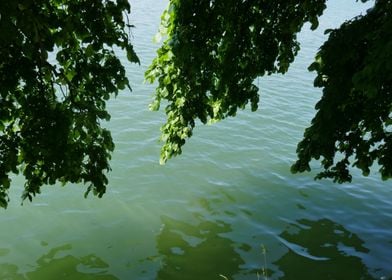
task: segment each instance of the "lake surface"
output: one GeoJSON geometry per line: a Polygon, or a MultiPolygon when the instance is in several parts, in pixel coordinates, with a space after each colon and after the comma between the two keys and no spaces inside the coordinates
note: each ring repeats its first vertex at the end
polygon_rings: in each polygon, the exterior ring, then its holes
{"type": "Polygon", "coordinates": [[[301,34],[302,51],[287,75],[263,78],[255,82],[261,87],[260,109],[253,114],[248,110],[239,112],[238,116],[210,126],[200,126],[186,145],[182,156],[171,160],[164,166],[159,166],[159,128],[164,122],[164,113],[147,111],[155,87],[143,83],[143,72],[151,61],[158,46],[151,41],[158,28],[160,14],[166,6],[166,1],[146,0],[134,0],[132,22],[137,27],[132,30],[135,47],[142,61],[142,66],[126,65],[132,83],[133,93],[124,92],[109,104],[112,120],[107,125],[111,130],[116,144],[108,192],[101,200],[92,196],[83,199],[84,186],[76,185],[44,187],[41,194],[31,203],[20,204],[23,180],[16,178],[12,184],[11,202],[7,210],[0,210],[0,279],[27,279],[31,280],[54,279],[154,279],[171,280],[268,279],[305,279],[392,279],[392,182],[382,182],[376,172],[364,179],[357,171],[351,184],[337,185],[327,181],[313,181],[314,173],[291,175],[289,169],[295,158],[296,145],[314,114],[314,105],[320,96],[320,91],[312,87],[314,75],[306,70],[324,39],[323,29],[334,27],[370,7],[354,1],[331,0],[317,32],[311,32],[308,25],[301,34]]]}

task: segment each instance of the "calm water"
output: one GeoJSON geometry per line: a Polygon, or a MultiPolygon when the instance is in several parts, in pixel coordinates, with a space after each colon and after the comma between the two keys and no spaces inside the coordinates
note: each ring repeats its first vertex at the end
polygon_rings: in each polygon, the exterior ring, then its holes
{"type": "Polygon", "coordinates": [[[107,125],[112,131],[116,145],[108,193],[101,199],[93,198],[83,199],[84,186],[45,187],[42,194],[32,202],[20,206],[20,197],[23,181],[18,178],[14,180],[11,205],[6,211],[0,210],[0,279],[163,279],[168,280],[259,279],[265,279],[261,270],[265,269],[269,279],[392,279],[392,195],[391,182],[381,182],[377,174],[363,179],[357,172],[353,184],[335,185],[327,181],[313,181],[313,174],[291,175],[288,169],[295,158],[295,147],[314,112],[313,107],[320,95],[319,90],[311,88],[313,75],[306,71],[318,47],[324,39],[322,29],[338,26],[343,20],[367,9],[365,5],[349,1],[331,0],[318,32],[311,32],[306,29],[301,35],[302,51],[288,75],[263,78],[258,81],[262,96],[259,112],[251,113],[247,110],[239,113],[237,117],[214,125],[196,128],[194,137],[187,143],[183,155],[162,166],[158,165],[159,149],[159,128],[164,119],[163,113],[149,112],[147,106],[151,100],[153,87],[143,84],[143,72],[153,57],[155,47],[151,39],[156,32],[160,14],[166,5],[165,1],[147,0],[135,0],[133,5],[134,41],[143,66],[127,65],[134,90],[132,94],[125,92],[110,104],[112,121],[107,125]]]}

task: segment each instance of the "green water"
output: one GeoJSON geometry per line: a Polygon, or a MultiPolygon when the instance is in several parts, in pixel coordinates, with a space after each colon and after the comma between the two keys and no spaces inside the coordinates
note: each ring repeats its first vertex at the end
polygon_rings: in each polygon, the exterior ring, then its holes
{"type": "Polygon", "coordinates": [[[391,182],[381,182],[375,172],[365,179],[355,172],[353,184],[335,185],[327,181],[314,181],[311,174],[291,175],[288,168],[295,158],[295,147],[314,113],[313,107],[320,95],[319,90],[311,88],[313,75],[306,71],[318,47],[324,39],[322,29],[333,27],[368,7],[353,1],[331,0],[318,32],[310,32],[307,27],[301,34],[302,52],[287,75],[264,78],[256,82],[260,86],[262,98],[259,111],[255,113],[245,110],[236,117],[214,125],[197,128],[192,139],[187,143],[183,155],[162,166],[158,165],[159,149],[159,128],[164,119],[163,113],[153,113],[146,110],[154,88],[143,83],[142,73],[153,57],[155,47],[151,38],[156,32],[160,14],[166,5],[164,1],[148,0],[135,0],[133,4],[133,36],[137,51],[142,60],[142,66],[126,65],[134,90],[132,94],[125,92],[109,104],[113,119],[107,125],[112,131],[116,145],[108,192],[103,199],[93,198],[83,199],[84,186],[45,187],[42,194],[29,203],[19,206],[23,182],[19,177],[14,180],[11,204],[7,210],[0,211],[0,279],[36,280],[47,279],[145,279],[180,280],[259,279],[264,279],[263,268],[269,279],[392,279],[392,195],[391,182]]]}

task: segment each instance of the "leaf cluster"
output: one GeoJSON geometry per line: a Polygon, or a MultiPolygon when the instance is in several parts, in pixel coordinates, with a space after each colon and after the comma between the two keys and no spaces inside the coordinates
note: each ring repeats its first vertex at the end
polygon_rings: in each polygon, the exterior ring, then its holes
{"type": "Polygon", "coordinates": [[[310,22],[312,30],[318,26],[318,18],[325,8],[325,0],[288,0],[271,1],[261,0],[249,1],[227,0],[171,0],[168,8],[162,16],[161,37],[166,38],[155,59],[145,75],[147,82],[158,82],[154,101],[150,108],[157,111],[162,101],[166,102],[167,123],[162,127],[162,138],[165,142],[161,151],[161,162],[181,153],[181,149],[187,138],[191,137],[196,119],[203,123],[212,122],[236,115],[237,109],[243,109],[249,102],[252,110],[256,110],[259,102],[259,89],[253,82],[258,77],[275,73],[285,73],[299,50],[297,35],[306,22],[310,22]]]}
{"type": "Polygon", "coordinates": [[[392,178],[392,5],[392,1],[376,1],[375,5],[366,15],[355,18],[343,24],[340,28],[329,31],[329,38],[320,49],[317,55],[316,60],[308,69],[318,73],[313,85],[323,88],[323,96],[316,106],[317,112],[310,127],[306,129],[303,140],[297,145],[298,160],[292,167],[293,172],[302,172],[310,169],[310,163],[312,159],[321,160],[322,172],[318,174],[317,178],[331,178],[335,181],[342,182],[351,181],[352,177],[349,171],[351,165],[360,169],[364,175],[369,175],[372,164],[377,163],[381,175],[384,180],[392,178]]]}
{"type": "Polygon", "coordinates": [[[22,199],[30,199],[39,192],[42,185],[55,183],[82,182],[89,185],[86,194],[91,191],[102,197],[108,183],[105,173],[110,167],[108,162],[114,145],[109,131],[101,127],[101,121],[111,119],[106,109],[106,101],[121,90],[130,86],[124,68],[115,54],[115,47],[125,50],[130,61],[139,62],[129,39],[129,22],[123,19],[130,11],[130,6],[127,0],[112,1],[108,0],[1,0],[0,5],[0,207],[7,207],[11,173],[22,173],[26,180],[22,199]]]}

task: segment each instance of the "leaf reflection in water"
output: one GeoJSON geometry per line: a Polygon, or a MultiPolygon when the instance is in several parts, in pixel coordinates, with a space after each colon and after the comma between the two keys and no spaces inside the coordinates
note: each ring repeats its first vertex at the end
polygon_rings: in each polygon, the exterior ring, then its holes
{"type": "Polygon", "coordinates": [[[230,279],[234,279],[234,275],[240,271],[240,267],[244,262],[235,248],[234,242],[223,235],[232,231],[231,226],[223,221],[208,221],[200,219],[199,223],[195,225],[174,219],[166,216],[162,216],[163,227],[157,238],[158,253],[163,257],[161,269],[158,272],[157,279],[162,280],[198,280],[221,279],[218,275],[224,275],[230,279]]]}
{"type": "Polygon", "coordinates": [[[348,231],[341,225],[335,223],[328,219],[322,219],[315,221],[303,219],[294,224],[291,224],[287,229],[280,234],[278,239],[288,248],[288,252],[276,261],[274,263],[284,275],[280,279],[316,279],[320,280],[333,279],[376,279],[370,274],[366,265],[362,262],[361,255],[365,254],[370,251],[362,245],[365,243],[356,235],[348,231]]]}
{"type": "Polygon", "coordinates": [[[92,254],[78,258],[67,253],[67,251],[72,249],[71,245],[67,244],[67,245],[60,246],[52,249],[46,254],[40,257],[36,262],[37,265],[34,271],[23,273],[19,272],[18,266],[14,264],[10,264],[6,263],[0,264],[0,279],[25,280],[41,280],[45,279],[68,280],[91,280],[95,279],[102,280],[120,280],[112,275],[107,274],[108,264],[98,257],[92,254]]]}

